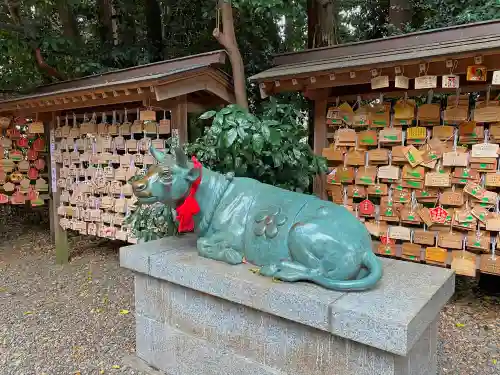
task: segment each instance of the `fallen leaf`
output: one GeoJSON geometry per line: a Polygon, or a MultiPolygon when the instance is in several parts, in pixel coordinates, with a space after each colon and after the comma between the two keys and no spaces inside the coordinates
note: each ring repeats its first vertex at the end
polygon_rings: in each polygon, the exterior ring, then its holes
{"type": "Polygon", "coordinates": [[[0,292],[7,292],[7,289],[2,287],[0,287],[0,292]]]}
{"type": "Polygon", "coordinates": [[[277,283],[281,283],[282,281],[274,277],[272,278],[272,282],[277,283]]]}
{"type": "Polygon", "coordinates": [[[249,269],[249,271],[255,274],[257,274],[260,270],[257,268],[251,268],[253,269],[249,269]]]}
{"type": "Polygon", "coordinates": [[[129,310],[123,309],[118,312],[122,315],[126,315],[129,314],[129,310]]]}
{"type": "Polygon", "coordinates": [[[492,359],[493,366],[494,365],[498,364],[497,363],[497,359],[492,359]]]}
{"type": "Polygon", "coordinates": [[[103,370],[102,368],[99,372],[99,374],[104,374],[105,372],[104,368],[103,370]]]}
{"type": "Polygon", "coordinates": [[[115,369],[120,369],[120,366],[118,365],[112,365],[112,368],[115,369]]]}
{"type": "Polygon", "coordinates": [[[460,328],[465,327],[465,324],[460,323],[456,323],[456,327],[460,328]]]}
{"type": "Polygon", "coordinates": [[[27,315],[31,315],[34,313],[30,311],[27,311],[22,314],[27,315]]]}

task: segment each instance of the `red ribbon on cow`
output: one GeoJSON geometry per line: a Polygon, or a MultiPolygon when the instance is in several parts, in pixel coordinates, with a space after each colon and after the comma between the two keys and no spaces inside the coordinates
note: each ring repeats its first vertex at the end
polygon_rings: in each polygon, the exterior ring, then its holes
{"type": "Polygon", "coordinates": [[[195,196],[201,182],[201,171],[202,165],[193,155],[192,160],[195,169],[200,169],[200,174],[198,178],[193,182],[191,186],[188,194],[186,198],[182,204],[178,206],[176,210],[177,216],[177,220],[179,223],[178,232],[188,232],[194,230],[194,215],[198,214],[200,210],[198,203],[196,200],[195,196]]]}

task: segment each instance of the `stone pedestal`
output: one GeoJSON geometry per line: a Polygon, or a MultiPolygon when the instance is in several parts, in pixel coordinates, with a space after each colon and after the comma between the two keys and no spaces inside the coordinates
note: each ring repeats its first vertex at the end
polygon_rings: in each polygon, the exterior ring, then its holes
{"type": "Polygon", "coordinates": [[[171,375],[419,375],[435,375],[437,363],[436,353],[438,313],[454,292],[454,273],[446,269],[383,258],[384,275],[379,285],[371,291],[346,293],[330,291],[309,283],[281,283],[252,273],[248,265],[232,266],[197,256],[194,237],[187,236],[180,238],[171,238],[125,247],[120,250],[121,265],[135,271],[136,333],[137,355],[151,366],[171,375]]]}

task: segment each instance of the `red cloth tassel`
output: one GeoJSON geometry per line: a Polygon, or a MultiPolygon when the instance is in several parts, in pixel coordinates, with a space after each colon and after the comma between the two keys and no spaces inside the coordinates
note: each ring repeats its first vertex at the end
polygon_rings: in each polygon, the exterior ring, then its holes
{"type": "Polygon", "coordinates": [[[176,218],[179,223],[178,232],[189,232],[194,230],[194,216],[200,212],[200,208],[195,196],[201,182],[201,171],[202,165],[193,155],[192,160],[195,168],[200,169],[200,175],[193,183],[190,188],[188,195],[182,204],[178,206],[176,210],[177,216],[176,218]]]}

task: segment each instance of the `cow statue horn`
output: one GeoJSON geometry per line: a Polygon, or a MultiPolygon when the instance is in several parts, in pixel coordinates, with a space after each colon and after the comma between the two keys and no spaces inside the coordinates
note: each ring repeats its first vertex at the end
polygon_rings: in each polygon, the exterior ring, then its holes
{"type": "Polygon", "coordinates": [[[188,168],[188,159],[186,155],[180,147],[175,147],[174,150],[176,161],[176,163],[179,167],[188,168]]]}

